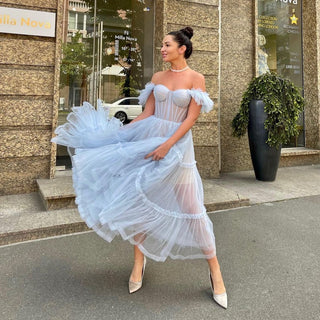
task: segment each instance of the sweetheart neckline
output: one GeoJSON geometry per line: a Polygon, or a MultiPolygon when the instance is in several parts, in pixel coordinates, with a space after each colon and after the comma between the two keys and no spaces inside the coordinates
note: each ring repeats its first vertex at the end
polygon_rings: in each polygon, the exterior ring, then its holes
{"type": "MultiPolygon", "coordinates": [[[[166,88],[167,90],[173,92],[180,91],[184,91],[193,90],[191,89],[186,89],[182,88],[182,89],[171,90],[165,85],[161,84],[157,84],[151,83],[155,86],[154,87],[158,86],[162,86],[166,88]]],[[[196,90],[195,88],[194,90],[196,90]]]]}

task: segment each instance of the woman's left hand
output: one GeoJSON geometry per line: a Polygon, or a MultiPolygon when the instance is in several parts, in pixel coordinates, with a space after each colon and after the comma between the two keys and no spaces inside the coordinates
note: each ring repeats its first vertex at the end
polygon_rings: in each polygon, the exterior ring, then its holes
{"type": "Polygon", "coordinates": [[[163,159],[169,151],[171,147],[166,143],[163,143],[157,148],[153,151],[146,155],[145,158],[146,159],[150,157],[152,157],[152,159],[157,161],[163,159]]]}

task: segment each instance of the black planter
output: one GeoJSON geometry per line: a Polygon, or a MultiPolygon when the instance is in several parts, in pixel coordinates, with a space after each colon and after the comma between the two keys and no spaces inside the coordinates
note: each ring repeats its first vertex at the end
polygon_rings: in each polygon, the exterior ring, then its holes
{"type": "Polygon", "coordinates": [[[252,162],[254,169],[255,175],[257,180],[266,181],[273,181],[275,180],[279,164],[280,157],[281,151],[281,146],[277,149],[274,147],[270,147],[266,142],[268,136],[268,132],[264,127],[264,123],[267,117],[267,116],[264,110],[264,102],[261,100],[252,100],[249,105],[249,116],[248,133],[250,150],[252,162]]]}

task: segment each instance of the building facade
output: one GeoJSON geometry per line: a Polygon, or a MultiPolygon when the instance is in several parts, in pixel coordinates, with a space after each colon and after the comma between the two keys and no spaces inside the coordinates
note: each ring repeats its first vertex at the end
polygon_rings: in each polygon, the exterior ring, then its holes
{"type": "MultiPolygon", "coordinates": [[[[303,88],[306,104],[304,114],[300,120],[301,134],[282,151],[281,166],[305,165],[320,162],[320,0],[240,0],[131,0],[115,1],[101,0],[75,1],[61,0],[0,0],[0,49],[7,54],[0,55],[0,67],[2,71],[2,80],[0,84],[0,134],[3,142],[0,146],[0,195],[36,191],[36,178],[53,178],[56,164],[62,161],[66,155],[64,148],[57,149],[50,141],[57,123],[62,124],[73,106],[81,105],[85,100],[94,104],[98,97],[107,103],[122,97],[137,95],[155,72],[167,68],[159,55],[161,40],[168,32],[190,25],[194,30],[193,44],[195,50],[188,62],[190,67],[205,75],[207,90],[215,103],[214,110],[208,114],[202,114],[192,130],[198,167],[202,178],[217,178],[224,172],[252,169],[247,138],[239,139],[232,137],[230,124],[239,107],[242,95],[251,79],[265,71],[274,71],[289,78],[303,88]],[[55,14],[55,32],[53,36],[41,35],[12,33],[6,24],[8,8],[37,11],[40,18],[42,11],[55,14]]],[[[45,23],[39,18],[36,27],[45,23]]]]}
{"type": "Polygon", "coordinates": [[[0,195],[36,191],[36,179],[40,177],[50,178],[54,176],[56,153],[56,147],[50,143],[53,129],[56,125],[56,121],[58,113],[59,85],[59,75],[61,46],[63,2],[53,0],[40,0],[36,1],[18,0],[0,0],[0,66],[1,72],[0,93],[0,195]]]}

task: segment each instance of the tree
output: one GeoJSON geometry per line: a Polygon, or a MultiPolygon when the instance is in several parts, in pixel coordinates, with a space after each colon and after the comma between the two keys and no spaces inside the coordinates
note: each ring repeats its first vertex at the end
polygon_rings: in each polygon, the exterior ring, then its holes
{"type": "Polygon", "coordinates": [[[85,43],[82,42],[82,36],[80,32],[78,32],[71,38],[71,42],[65,43],[62,44],[62,58],[60,72],[60,85],[62,88],[69,85],[69,106],[72,105],[72,100],[74,88],[78,83],[82,88],[86,82],[87,77],[90,72],[90,55],[86,47],[85,43]]]}

